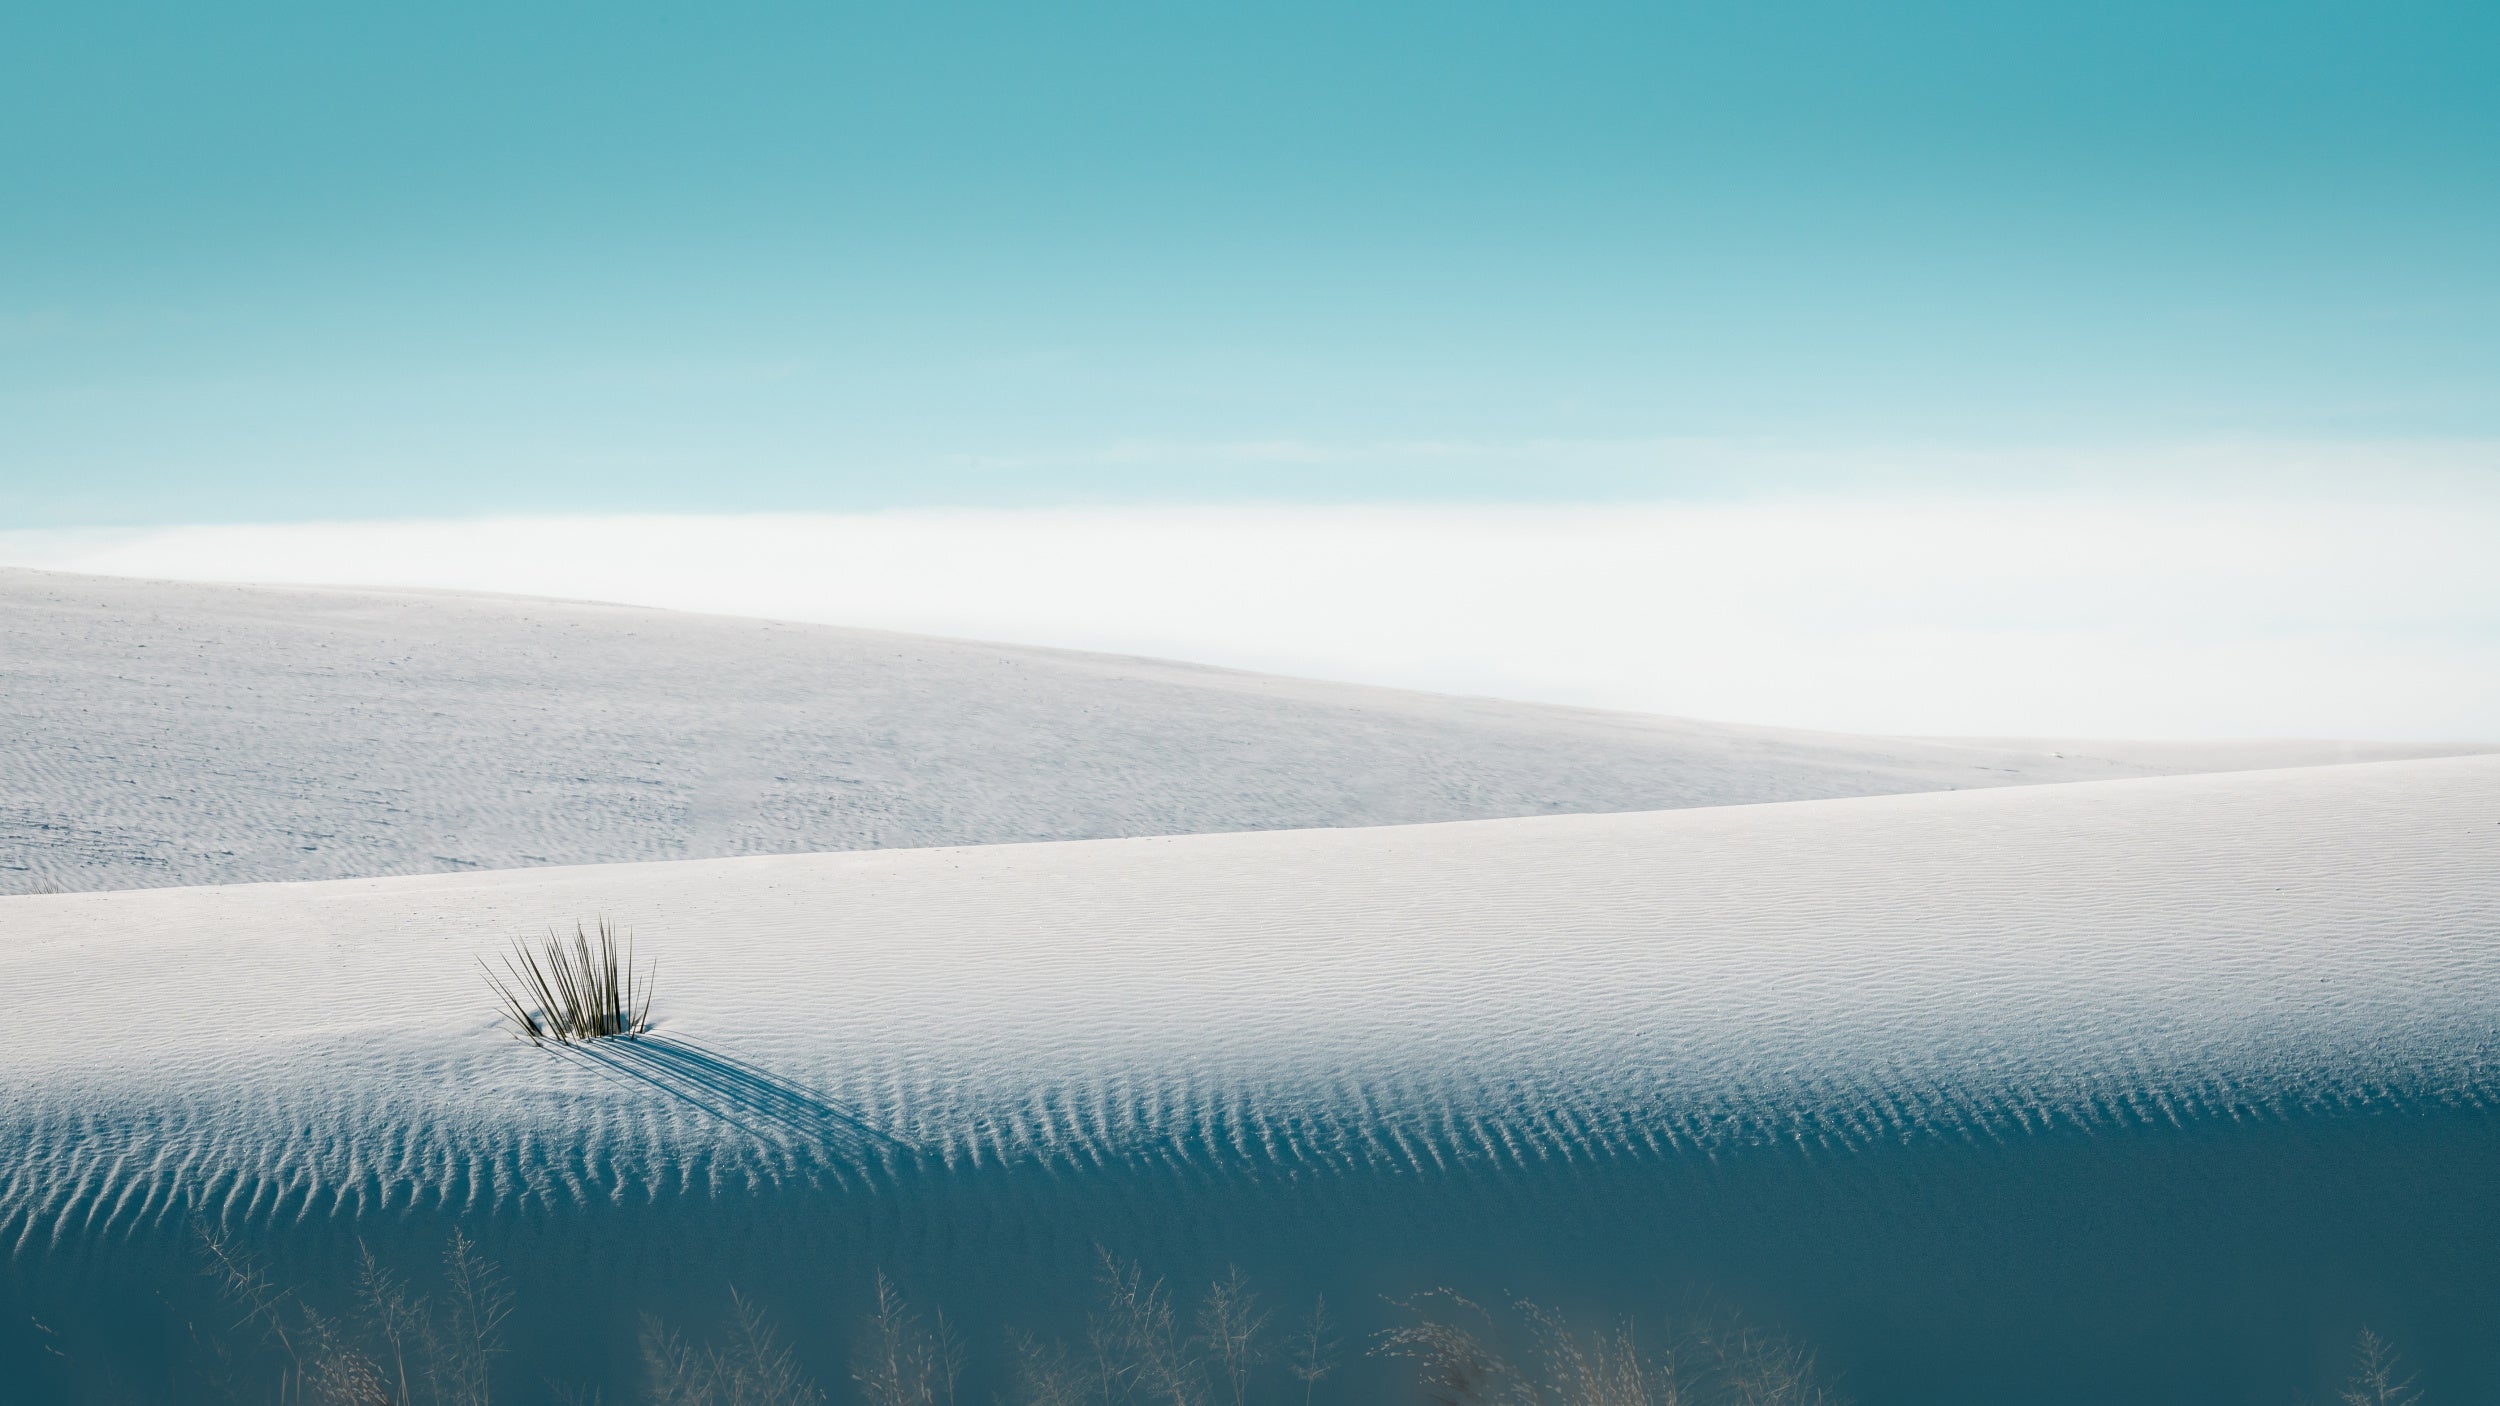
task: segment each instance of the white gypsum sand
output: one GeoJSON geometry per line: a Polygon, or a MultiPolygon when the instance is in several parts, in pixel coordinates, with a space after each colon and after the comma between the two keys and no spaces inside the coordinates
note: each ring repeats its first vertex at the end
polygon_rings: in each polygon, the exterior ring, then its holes
{"type": "Polygon", "coordinates": [[[0,570],[0,893],[344,877],[734,855],[1414,822],[1721,805],[2455,753],[2476,747],[2329,743],[2157,744],[1854,737],[1411,693],[1137,659],[592,604],[433,592],[206,585],[0,570]]]}
{"type": "Polygon", "coordinates": [[[1096,1243],[1181,1276],[1240,1262],[1286,1297],[1323,1290],[1369,1330],[1390,1294],[1448,1281],[1485,1297],[1540,1291],[1628,1311],[1709,1293],[1799,1331],[1871,1401],[2209,1399],[2307,1378],[2311,1326],[2366,1312],[2476,1360],[2476,1312],[2500,1293],[2500,1215],[2490,1194],[2500,1062],[2500,758],[2468,758],[1756,806],[1400,827],[776,857],[0,899],[0,1108],[13,1158],[0,1177],[15,1299],[103,1337],[149,1314],[204,1223],[311,1279],[338,1270],[358,1240],[420,1271],[459,1224],[515,1270],[524,1290],[509,1373],[631,1382],[635,1314],[709,1322],[732,1284],[794,1325],[827,1380],[874,1270],[993,1335],[1019,1323],[1064,1329],[1096,1243]],[[568,1056],[511,1039],[472,963],[512,936],[603,914],[628,922],[660,968],[654,1040],[568,1056]]]}

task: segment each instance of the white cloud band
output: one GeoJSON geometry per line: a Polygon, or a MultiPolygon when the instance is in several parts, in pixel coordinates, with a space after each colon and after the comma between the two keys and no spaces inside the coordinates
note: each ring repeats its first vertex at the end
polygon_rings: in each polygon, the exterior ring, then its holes
{"type": "Polygon", "coordinates": [[[2143,499],[1979,499],[1916,505],[1838,500],[1612,507],[1426,506],[917,511],[864,515],[517,518],[0,534],[0,561],[66,570],[197,579],[435,587],[541,594],[1136,653],[1383,684],[1842,730],[1967,734],[2500,738],[2500,509],[2488,503],[2345,505],[2143,499]]]}

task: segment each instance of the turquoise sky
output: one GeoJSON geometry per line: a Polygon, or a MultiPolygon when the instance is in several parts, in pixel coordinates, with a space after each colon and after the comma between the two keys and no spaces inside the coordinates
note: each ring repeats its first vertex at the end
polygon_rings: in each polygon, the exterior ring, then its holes
{"type": "MultiPolygon", "coordinates": [[[[325,4],[20,4],[0,13],[0,527],[558,511],[843,509],[929,503],[1715,496],[1846,484],[1921,447],[2079,446],[2123,465],[2132,447],[2226,440],[2394,446],[2500,435],[2500,6],[2458,3],[1734,4],[917,5],[325,4]]],[[[1954,488],[2026,473],[1979,456],[1922,472],[1954,488]]]]}

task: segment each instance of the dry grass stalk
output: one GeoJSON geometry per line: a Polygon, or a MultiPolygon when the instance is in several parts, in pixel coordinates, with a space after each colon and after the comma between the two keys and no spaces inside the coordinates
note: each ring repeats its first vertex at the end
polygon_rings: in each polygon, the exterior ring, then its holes
{"type": "MultiPolygon", "coordinates": [[[[1268,1339],[1270,1317],[1237,1267],[1211,1283],[1196,1309],[1192,1333],[1168,1284],[1099,1248],[1099,1308],[1088,1313],[1083,1341],[1075,1347],[1021,1333],[1010,1336],[1014,1391],[1005,1399],[1020,1406],[1238,1406],[1265,1396],[1256,1386],[1256,1369],[1273,1359],[1268,1339]]],[[[1300,1385],[1307,1406],[1313,1386],[1337,1367],[1338,1342],[1322,1305],[1309,1322],[1283,1345],[1286,1369],[1300,1385]]],[[[883,1296],[874,1325],[886,1321],[883,1296]]],[[[870,1401],[881,1404],[889,1398],[872,1394],[870,1401]]]]}
{"type": "Polygon", "coordinates": [[[1400,1304],[1416,1321],[1381,1334],[1375,1352],[1415,1361],[1420,1395],[1437,1406],[1843,1406],[1843,1400],[1824,1380],[1811,1353],[1780,1336],[1728,1321],[1689,1335],[1683,1348],[1655,1348],[1639,1342],[1628,1319],[1581,1330],[1546,1308],[1524,1300],[1514,1305],[1517,1328],[1509,1328],[1484,1307],[1443,1288],[1400,1304]]]}
{"type": "Polygon", "coordinates": [[[2422,1398],[2412,1376],[2404,1370],[2392,1346],[2372,1330],[2365,1328],[2360,1332],[2355,1349],[2355,1371],[2337,1398],[2346,1406],[2418,1406],[2422,1398]]]}
{"type": "Polygon", "coordinates": [[[481,961],[485,974],[517,1036],[535,1045],[568,1045],[606,1038],[632,1038],[647,1032],[653,973],[635,968],[630,933],[624,934],[620,952],[619,931],[606,919],[598,921],[596,940],[578,924],[570,941],[552,931],[536,950],[516,939],[501,975],[481,961]]]}
{"type": "MultiPolygon", "coordinates": [[[[1636,1336],[1632,1319],[1573,1320],[1525,1299],[1489,1309],[1444,1288],[1394,1303],[1411,1319],[1377,1336],[1373,1352],[1413,1363],[1418,1397],[1437,1406],[1847,1406],[1809,1349],[1723,1311],[1657,1341],[1636,1336]]],[[[237,1330],[269,1355],[238,1357],[212,1332],[202,1384],[229,1400],[274,1400],[277,1406],[494,1406],[493,1379],[514,1297],[504,1279],[462,1233],[450,1238],[437,1293],[421,1297],[369,1252],[361,1252],[350,1311],[333,1317],[281,1284],[225,1237],[202,1228],[201,1247],[237,1330]]],[[[1314,1403],[1316,1386],[1341,1366],[1340,1338],[1323,1299],[1271,1344],[1270,1318],[1237,1268],[1210,1284],[1187,1334],[1167,1283],[1104,1251],[1097,1280],[1101,1298],[1079,1347],[1022,1333],[1008,1334],[1010,1376],[1001,1406],[1234,1406],[1252,1400],[1314,1403]],[[1279,1364],[1291,1386],[1263,1391],[1256,1369],[1279,1364]]],[[[640,1341],[649,1406],[826,1406],[826,1400],[759,1306],[732,1290],[729,1328],[718,1343],[693,1342],[646,1316],[640,1341]]],[[[953,1406],[968,1362],[964,1343],[942,1312],[922,1318],[882,1272],[850,1357],[851,1374],[865,1406],[953,1406]]],[[[2423,1406],[2418,1381],[2386,1338],[2362,1331],[2336,1406],[2423,1406]]],[[[546,1384],[564,1406],[598,1406],[598,1388],[546,1384]]],[[[68,1368],[78,1365],[53,1330],[31,1319],[45,1353],[68,1368]]]]}
{"type": "Polygon", "coordinates": [[[1317,1383],[1332,1373],[1339,1364],[1341,1343],[1335,1322],[1328,1314],[1324,1294],[1314,1297],[1312,1313],[1307,1320],[1300,1320],[1286,1342],[1284,1360],[1287,1373],[1303,1387],[1303,1406],[1312,1406],[1317,1383]]]}
{"type": "MultiPolygon", "coordinates": [[[[203,1228],[200,1242],[222,1298],[240,1313],[235,1328],[255,1331],[280,1358],[273,1396],[280,1406],[494,1406],[492,1366],[504,1350],[501,1330],[513,1307],[513,1295],[498,1269],[462,1233],[455,1232],[446,1249],[441,1307],[410,1293],[407,1284],[360,1247],[354,1313],[337,1317],[318,1310],[295,1289],[278,1287],[263,1268],[221,1235],[203,1228]]],[[[262,1384],[221,1371],[223,1395],[240,1400],[262,1396],[262,1384]]]]}
{"type": "Polygon", "coordinates": [[[1123,1264],[1106,1250],[1098,1249],[1104,1312],[1089,1319],[1088,1336],[1104,1401],[1132,1401],[1160,1406],[1205,1406],[1205,1394],[1193,1343],[1182,1337],[1171,1294],[1161,1278],[1148,1278],[1139,1264],[1123,1264]]]}
{"type": "Polygon", "coordinates": [[[715,1348],[688,1341],[651,1316],[644,1317],[640,1345],[644,1361],[648,1399],[655,1406],[823,1406],[824,1396],[803,1374],[795,1356],[760,1309],[733,1289],[731,1293],[732,1313],[725,1343],[715,1348]]]}
{"type": "Polygon", "coordinates": [[[1264,1360],[1268,1348],[1264,1337],[1269,1318],[1238,1266],[1230,1266],[1224,1278],[1212,1282],[1198,1314],[1198,1343],[1205,1352],[1209,1373],[1215,1383],[1219,1400],[1234,1406],[1248,1406],[1251,1370],[1264,1360]]]}
{"type": "Polygon", "coordinates": [[[967,1348],[942,1310],[935,1314],[933,1326],[924,1324],[882,1270],[874,1282],[874,1308],[858,1334],[852,1358],[852,1375],[867,1406],[955,1406],[957,1384],[968,1362],[967,1348]]]}

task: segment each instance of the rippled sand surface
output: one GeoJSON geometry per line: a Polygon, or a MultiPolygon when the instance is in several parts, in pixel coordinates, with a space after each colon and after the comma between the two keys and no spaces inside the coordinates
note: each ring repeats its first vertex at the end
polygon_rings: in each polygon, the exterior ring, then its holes
{"type": "Polygon", "coordinates": [[[1397,827],[752,858],[0,899],[0,1137],[24,1154],[0,1172],[0,1217],[20,1298],[109,1306],[179,1256],[187,1225],[223,1225],[310,1274],[358,1238],[419,1260],[455,1222],[563,1293],[523,1309],[523,1356],[628,1333],[638,1307],[694,1314],[733,1281],[802,1322],[834,1321],[878,1266],[978,1322],[1052,1313],[1098,1243],[1186,1275],[1235,1259],[1279,1288],[1361,1306],[1435,1281],[1639,1309],[1710,1295],[1819,1342],[1865,1401],[2286,1399],[2367,1320],[2418,1344],[2454,1391],[2499,1387],[2488,1329],[2500,1300],[2500,758],[2463,758],[1756,806],[1397,827]],[[499,1034],[473,960],[510,935],[604,914],[629,922],[661,966],[656,1038],[568,1057],[499,1034]]]}
{"type": "Polygon", "coordinates": [[[2171,747],[2145,744],[1967,743],[1822,735],[1325,684],[1162,662],[578,603],[454,594],[204,585],[0,570],[0,893],[313,879],[735,855],[1415,822],[1778,801],[2459,751],[2298,743],[2171,747]]]}

